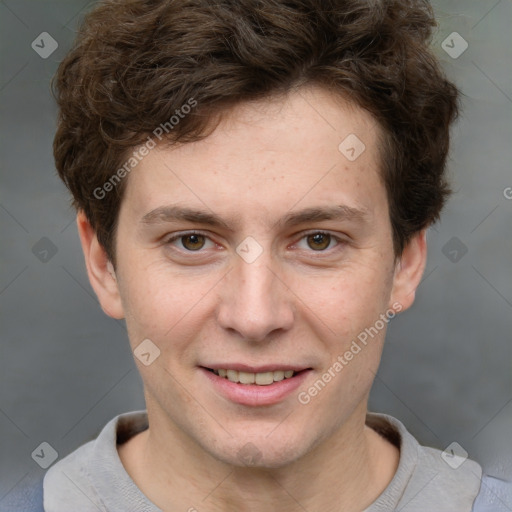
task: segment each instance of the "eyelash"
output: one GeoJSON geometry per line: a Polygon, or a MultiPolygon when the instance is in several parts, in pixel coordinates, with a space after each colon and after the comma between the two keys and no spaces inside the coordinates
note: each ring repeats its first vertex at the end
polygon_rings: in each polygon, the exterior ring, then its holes
{"type": "MultiPolygon", "coordinates": [[[[297,242],[293,244],[294,246],[301,241],[311,235],[318,234],[329,235],[332,241],[338,242],[334,248],[316,251],[311,248],[309,252],[319,255],[315,257],[321,257],[322,254],[330,254],[334,251],[338,250],[347,243],[344,239],[335,235],[328,231],[315,230],[311,230],[304,233],[297,242]]],[[[172,236],[165,241],[165,245],[172,245],[173,242],[189,235],[199,235],[203,236],[214,243],[207,234],[200,231],[191,230],[191,231],[181,232],[172,236]]],[[[203,252],[202,248],[196,251],[193,251],[185,249],[179,249],[179,250],[188,254],[192,254],[196,253],[199,254],[203,252]]]]}

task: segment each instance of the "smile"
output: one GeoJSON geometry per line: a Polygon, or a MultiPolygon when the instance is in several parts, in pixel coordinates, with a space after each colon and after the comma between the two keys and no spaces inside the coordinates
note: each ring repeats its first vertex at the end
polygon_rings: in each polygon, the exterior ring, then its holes
{"type": "Polygon", "coordinates": [[[293,370],[289,368],[279,369],[275,368],[263,368],[267,371],[244,371],[250,368],[236,370],[232,368],[216,368],[200,367],[201,372],[208,380],[213,390],[228,401],[247,406],[260,406],[276,404],[293,394],[303,383],[312,370],[311,368],[293,370]]]}

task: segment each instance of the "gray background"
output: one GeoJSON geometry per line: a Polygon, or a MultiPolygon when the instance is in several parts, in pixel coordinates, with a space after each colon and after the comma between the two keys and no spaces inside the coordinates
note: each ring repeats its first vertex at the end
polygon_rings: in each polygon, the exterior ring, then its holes
{"type": "MultiPolygon", "coordinates": [[[[69,46],[77,24],[91,2],[0,0],[1,65],[0,69],[1,169],[1,196],[0,200],[1,246],[0,303],[1,319],[0,370],[0,500],[42,470],[30,455],[45,440],[62,456],[96,435],[103,425],[116,414],[144,407],[141,383],[130,353],[124,325],[104,316],[89,285],[67,192],[56,176],[51,151],[56,111],[49,90],[49,80],[69,46]],[[48,32],[58,43],[58,49],[44,60],[30,46],[41,32],[48,32]]],[[[413,308],[398,317],[390,327],[382,364],[371,395],[371,410],[390,413],[400,419],[421,442],[443,449],[455,440],[491,474],[512,480],[512,356],[511,352],[512,310],[512,199],[511,153],[512,115],[511,51],[512,0],[439,0],[434,3],[440,25],[433,44],[449,75],[461,88],[465,96],[463,117],[454,129],[450,172],[456,192],[447,206],[442,222],[429,230],[429,262],[413,308]],[[459,58],[452,58],[442,49],[442,42],[455,30],[470,44],[459,58]]]]}

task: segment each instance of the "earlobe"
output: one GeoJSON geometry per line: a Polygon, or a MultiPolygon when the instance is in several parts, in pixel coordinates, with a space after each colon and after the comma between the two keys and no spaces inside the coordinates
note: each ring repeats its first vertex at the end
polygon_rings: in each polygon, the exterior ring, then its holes
{"type": "Polygon", "coordinates": [[[407,309],[414,303],[416,290],[420,283],[426,265],[427,255],[426,228],[411,237],[395,266],[390,304],[400,304],[402,312],[407,309]]]}
{"type": "Polygon", "coordinates": [[[115,270],[104,249],[98,241],[95,231],[87,219],[83,211],[79,211],[77,215],[77,223],[78,231],[84,255],[89,280],[97,296],[103,311],[109,316],[116,319],[122,319],[124,316],[115,270]]]}

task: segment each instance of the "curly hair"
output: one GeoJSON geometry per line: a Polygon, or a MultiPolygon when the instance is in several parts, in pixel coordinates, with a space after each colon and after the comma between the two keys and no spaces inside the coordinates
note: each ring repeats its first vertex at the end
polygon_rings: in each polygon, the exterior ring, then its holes
{"type": "Polygon", "coordinates": [[[306,85],[318,85],[351,101],[370,112],[381,128],[380,169],[388,200],[395,255],[400,255],[411,236],[436,220],[450,192],[445,176],[450,125],[458,115],[458,89],[447,80],[429,45],[436,22],[428,1],[422,0],[104,0],[86,15],[71,49],[60,65],[52,83],[59,108],[58,128],[54,140],[54,154],[58,173],[72,193],[74,207],[84,212],[111,261],[115,262],[115,231],[126,179],[120,181],[109,194],[95,194],[133,154],[133,150],[150,138],[157,126],[170,126],[169,120],[193,100],[197,106],[164,132],[165,143],[198,141],[211,133],[227,109],[246,101],[264,99],[306,85]]]}

